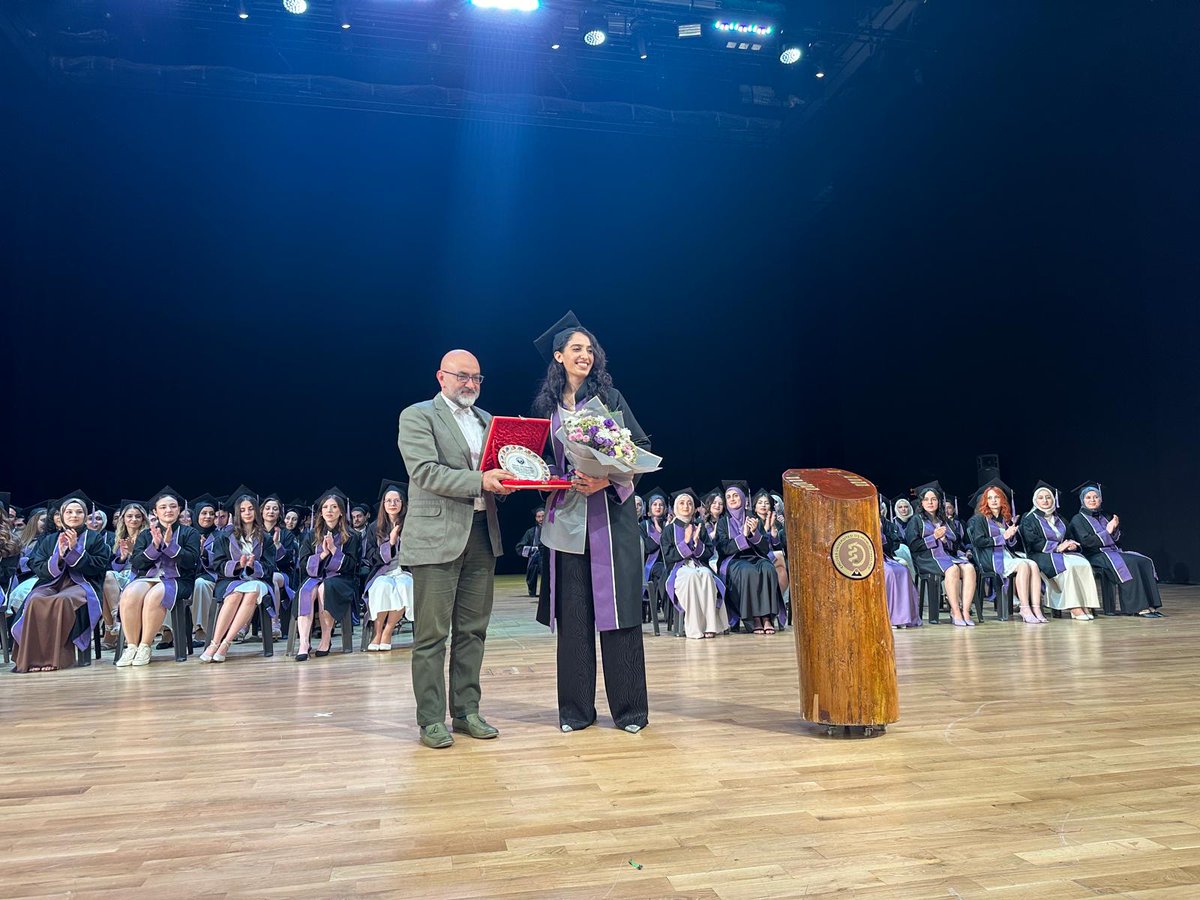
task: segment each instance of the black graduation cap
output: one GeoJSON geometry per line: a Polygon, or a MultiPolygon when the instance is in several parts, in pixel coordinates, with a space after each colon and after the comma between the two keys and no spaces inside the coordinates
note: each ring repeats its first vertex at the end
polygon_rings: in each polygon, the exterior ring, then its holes
{"type": "Polygon", "coordinates": [[[75,490],[65,494],[53,504],[55,510],[60,510],[64,503],[74,499],[80,500],[83,504],[87,513],[95,509],[95,503],[81,490],[75,490]]]}
{"type": "Polygon", "coordinates": [[[122,517],[130,505],[135,505],[141,508],[145,512],[148,505],[145,501],[141,500],[122,499],[119,504],[116,510],[117,517],[122,517]]]}
{"type": "MultiPolygon", "coordinates": [[[[1045,489],[1051,493],[1054,498],[1056,508],[1059,502],[1059,493],[1057,488],[1045,481],[1039,479],[1035,485],[1034,489],[1031,496],[1031,500],[1040,490],[1045,489]]],[[[1036,503],[1033,507],[1036,508],[1036,503]]]]}
{"type": "Polygon", "coordinates": [[[944,503],[945,493],[938,480],[935,480],[919,486],[914,491],[914,495],[918,506],[926,493],[932,490],[937,495],[939,504],[939,515],[940,513],[940,504],[944,503]]]}
{"type": "Polygon", "coordinates": [[[282,508],[284,505],[281,496],[277,493],[274,492],[261,496],[260,503],[265,505],[269,501],[274,500],[282,508]]]}
{"type": "Polygon", "coordinates": [[[748,502],[750,496],[750,492],[748,482],[744,480],[734,480],[730,481],[721,481],[723,497],[728,490],[735,487],[741,490],[748,502]]]}
{"type": "Polygon", "coordinates": [[[205,493],[190,502],[190,507],[196,515],[206,507],[211,507],[215,513],[221,506],[220,502],[216,498],[209,494],[205,493]]]}
{"type": "Polygon", "coordinates": [[[177,500],[182,508],[185,501],[182,493],[167,485],[162,488],[153,494],[149,501],[149,510],[152,511],[156,507],[157,503],[161,498],[169,496],[177,500]]]}
{"type": "Polygon", "coordinates": [[[369,504],[361,502],[356,502],[351,506],[352,511],[362,511],[369,517],[371,513],[371,507],[369,504]]]}
{"type": "Polygon", "coordinates": [[[49,508],[53,501],[49,500],[45,500],[33,504],[20,511],[22,517],[28,520],[40,512],[46,512],[49,508]]]}
{"type": "Polygon", "coordinates": [[[771,510],[774,510],[776,505],[772,494],[767,488],[760,488],[753,496],[750,505],[752,507],[756,506],[760,498],[765,497],[769,500],[771,510]]]}
{"type": "Polygon", "coordinates": [[[1000,478],[996,477],[991,479],[977,489],[971,498],[971,507],[973,510],[977,509],[981,499],[987,491],[993,488],[997,488],[1005,494],[1009,502],[1010,510],[1013,506],[1014,502],[1014,494],[1012,489],[1005,483],[1000,478]]]}
{"type": "Polygon", "coordinates": [[[648,514],[651,505],[655,498],[663,499],[664,505],[668,505],[668,498],[666,493],[659,488],[655,488],[645,495],[644,502],[644,509],[648,514]]]}
{"type": "Polygon", "coordinates": [[[301,518],[307,513],[312,514],[312,508],[309,503],[299,498],[295,498],[286,505],[285,512],[294,512],[301,518]]]}
{"type": "Polygon", "coordinates": [[[670,495],[670,500],[672,507],[677,499],[682,496],[690,496],[694,506],[698,506],[699,504],[697,493],[690,487],[686,487],[675,491],[670,495]]]}
{"type": "Polygon", "coordinates": [[[407,503],[408,495],[408,487],[407,483],[396,479],[382,479],[377,499],[379,503],[382,503],[385,496],[390,490],[395,490],[400,494],[402,499],[407,503]]]}
{"type": "Polygon", "coordinates": [[[554,350],[560,336],[565,340],[566,336],[582,327],[581,323],[572,311],[569,311],[533,342],[539,353],[548,364],[553,358],[554,350]]]}
{"type": "Polygon", "coordinates": [[[1103,497],[1102,488],[1102,484],[1098,481],[1092,480],[1082,482],[1071,490],[1079,497],[1080,503],[1082,506],[1083,496],[1086,491],[1094,489],[1103,497]]]}
{"type": "Polygon", "coordinates": [[[315,506],[314,515],[319,514],[321,508],[326,500],[332,496],[338,498],[341,502],[343,509],[349,509],[349,499],[345,492],[336,486],[333,486],[319,494],[315,506]]]}
{"type": "Polygon", "coordinates": [[[255,492],[243,484],[234,490],[228,497],[222,505],[223,508],[232,514],[237,512],[237,505],[244,497],[252,500],[256,508],[259,506],[259,495],[255,492]]]}

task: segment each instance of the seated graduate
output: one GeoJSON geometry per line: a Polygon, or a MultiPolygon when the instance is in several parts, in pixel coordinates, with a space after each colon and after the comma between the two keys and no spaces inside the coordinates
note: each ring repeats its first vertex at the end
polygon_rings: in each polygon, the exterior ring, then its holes
{"type": "Polygon", "coordinates": [[[712,638],[728,630],[728,618],[723,606],[724,585],[707,564],[712,549],[697,508],[697,496],[692,489],[686,488],[672,494],[673,520],[665,529],[661,543],[662,559],[666,574],[665,589],[671,601],[682,614],[685,634],[690,639],[712,638]]]}
{"type": "Polygon", "coordinates": [[[985,575],[1013,576],[1019,601],[1021,619],[1028,624],[1042,624],[1047,622],[1041,608],[1041,579],[1036,561],[1017,556],[1019,525],[1012,517],[1011,489],[999,479],[993,479],[980,488],[972,498],[972,504],[976,511],[968,523],[967,532],[980,572],[985,575]]]}
{"type": "Polygon", "coordinates": [[[201,547],[199,533],[190,526],[179,525],[178,518],[184,502],[182,493],[165,486],[150,499],[151,525],[139,534],[133,549],[133,568],[136,575],[120,596],[120,620],[126,643],[125,651],[117,663],[117,667],[144,666],[151,662],[151,645],[162,626],[166,614],[176,603],[189,601],[200,566],[201,547]]]}
{"type": "MultiPolygon", "coordinates": [[[[902,537],[905,535],[908,522],[913,518],[913,506],[906,497],[899,497],[894,501],[892,509],[893,513],[892,521],[902,537]]],[[[906,543],[902,542],[896,551],[896,559],[908,569],[910,577],[915,584],[917,572],[911,553],[906,543]]]]}
{"type": "Polygon", "coordinates": [[[86,527],[100,535],[111,552],[114,546],[113,533],[108,530],[108,514],[104,509],[96,505],[89,514],[86,521],[86,527]]]}
{"type": "Polygon", "coordinates": [[[716,573],[719,559],[716,547],[716,539],[717,525],[725,510],[723,491],[719,486],[705,493],[703,500],[703,515],[702,522],[705,528],[707,541],[711,549],[708,565],[716,573]]]}
{"type": "Polygon", "coordinates": [[[18,567],[21,551],[20,536],[14,526],[13,508],[10,503],[10,494],[4,491],[0,496],[0,627],[7,627],[5,613],[8,595],[16,584],[18,567]]]}
{"type": "MultiPolygon", "coordinates": [[[[204,494],[191,502],[195,529],[199,535],[201,550],[198,573],[193,585],[192,600],[192,613],[195,632],[202,634],[213,614],[215,603],[214,595],[218,576],[213,565],[213,545],[218,532],[216,526],[216,515],[221,503],[209,494],[204,494]]],[[[206,641],[212,639],[211,635],[204,634],[206,641]]]]}
{"type": "Polygon", "coordinates": [[[726,603],[729,607],[730,623],[734,624],[734,616],[746,622],[753,622],[754,634],[774,634],[777,617],[781,625],[787,619],[776,569],[770,558],[769,540],[763,534],[761,522],[748,511],[748,485],[743,481],[724,481],[726,511],[719,522],[716,539],[720,563],[718,573],[726,587],[726,603]]]}
{"type": "Polygon", "coordinates": [[[880,494],[879,502],[885,583],[885,593],[890,623],[896,628],[920,627],[922,623],[919,613],[918,597],[907,567],[896,558],[897,551],[903,544],[903,536],[896,524],[889,516],[889,499],[880,494]]]}
{"type": "Polygon", "coordinates": [[[945,518],[949,527],[955,538],[954,543],[956,551],[965,553],[969,558],[973,558],[973,549],[966,533],[966,529],[963,523],[958,517],[958,509],[957,498],[951,498],[947,497],[943,505],[945,518]]]}
{"type": "Polygon", "coordinates": [[[545,507],[538,507],[534,513],[534,525],[525,532],[516,548],[519,555],[526,559],[526,582],[529,597],[539,597],[538,582],[541,571],[542,559],[541,533],[545,518],[545,507]]]}
{"type": "Polygon", "coordinates": [[[214,600],[219,604],[217,620],[208,646],[200,657],[201,663],[224,662],[229,648],[241,630],[248,626],[257,609],[265,609],[264,626],[275,615],[272,582],[275,571],[275,545],[271,535],[264,530],[258,495],[242,485],[224,503],[233,521],[233,531],[228,535],[218,533],[213,541],[212,562],[219,579],[214,590],[214,600]]]}
{"type": "Polygon", "coordinates": [[[379,496],[379,510],[376,520],[367,526],[363,549],[363,556],[370,573],[363,592],[373,630],[368,651],[391,651],[393,632],[413,606],[413,576],[401,567],[398,559],[406,513],[407,497],[407,484],[395,479],[384,479],[381,484],[379,496]]]}
{"type": "Polygon", "coordinates": [[[294,597],[293,576],[298,560],[299,546],[293,534],[283,524],[284,507],[280,495],[272,493],[265,496],[262,501],[261,513],[264,532],[270,537],[275,548],[275,571],[272,576],[272,590],[276,615],[270,619],[274,637],[281,637],[280,619],[284,608],[290,609],[294,597]]]}
{"type": "Polygon", "coordinates": [[[353,530],[358,534],[361,540],[365,535],[367,527],[370,520],[371,510],[370,505],[359,502],[353,505],[351,509],[351,525],[353,530]]]}
{"type": "Polygon", "coordinates": [[[782,507],[777,503],[773,494],[764,488],[755,493],[752,507],[756,518],[760,521],[762,530],[771,552],[769,556],[776,568],[781,592],[787,594],[789,587],[789,580],[786,559],[786,534],[784,521],[776,512],[782,507]]]}
{"type": "Polygon", "coordinates": [[[188,507],[186,507],[180,512],[179,523],[182,525],[192,526],[193,524],[192,510],[188,507]]]}
{"type": "Polygon", "coordinates": [[[646,514],[642,522],[642,533],[645,558],[643,569],[644,598],[643,609],[643,623],[652,621],[650,616],[660,609],[665,609],[664,603],[666,596],[664,581],[664,570],[661,554],[661,540],[667,517],[667,497],[660,489],[655,489],[646,496],[646,514]]]}
{"type": "MultiPolygon", "coordinates": [[[[944,493],[939,482],[935,481],[917,488],[916,495],[920,508],[909,520],[905,530],[905,542],[909,549],[918,573],[943,576],[946,595],[950,604],[953,624],[962,627],[975,626],[969,610],[976,584],[975,568],[966,557],[954,551],[954,537],[945,521],[943,509],[944,493]]],[[[931,602],[938,603],[941,598],[933,597],[931,602]]]]}
{"type": "Polygon", "coordinates": [[[311,537],[301,548],[300,568],[304,579],[297,602],[297,624],[300,642],[295,660],[301,662],[308,660],[314,609],[318,609],[322,626],[321,642],[314,655],[321,658],[328,655],[334,627],[352,607],[358,596],[358,570],[362,557],[360,537],[350,526],[348,498],[338,487],[332,487],[317,499],[318,514],[315,528],[311,537]]]}
{"type": "Polygon", "coordinates": [[[141,531],[147,527],[147,514],[143,503],[131,500],[123,500],[118,508],[115,535],[115,544],[112,551],[110,566],[103,583],[103,603],[101,611],[106,628],[103,644],[108,649],[116,648],[119,623],[115,621],[120,595],[134,577],[132,562],[134,546],[141,531]]]}
{"type": "Polygon", "coordinates": [[[72,667],[76,662],[76,649],[90,650],[93,629],[100,619],[102,583],[110,561],[110,550],[100,534],[85,527],[90,501],[82,491],[73,491],[58,504],[63,525],[61,530],[43,535],[29,560],[37,581],[12,627],[12,636],[16,647],[14,671],[18,673],[48,671],[72,667]]]}
{"type": "Polygon", "coordinates": [[[1090,564],[1081,552],[1081,544],[1068,536],[1068,523],[1058,514],[1057,489],[1043,481],[1039,481],[1033,495],[1031,508],[1020,520],[1021,533],[1029,558],[1037,564],[1045,581],[1047,601],[1051,609],[1070,611],[1071,618],[1083,621],[1095,619],[1090,610],[1101,607],[1090,564]]]}
{"type": "MultiPolygon", "coordinates": [[[[311,531],[307,523],[311,522],[312,512],[310,507],[304,500],[296,498],[287,505],[284,521],[285,528],[295,536],[298,554],[311,538],[311,531]]],[[[298,588],[300,583],[298,561],[294,572],[293,589],[298,588]]]]}
{"type": "Polygon", "coordinates": [[[1121,612],[1125,615],[1135,615],[1145,618],[1165,618],[1160,609],[1162,604],[1157,582],[1157,574],[1152,560],[1143,554],[1120,549],[1121,532],[1119,517],[1103,510],[1101,486],[1097,481],[1084,482],[1076,488],[1081,501],[1081,509],[1072,519],[1069,526],[1069,536],[1081,545],[1082,551],[1094,569],[1118,582],[1121,612]]]}

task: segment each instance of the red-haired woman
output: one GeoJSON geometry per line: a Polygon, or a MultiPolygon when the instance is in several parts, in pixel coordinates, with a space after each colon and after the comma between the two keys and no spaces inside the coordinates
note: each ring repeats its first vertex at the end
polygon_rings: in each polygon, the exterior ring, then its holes
{"type": "Polygon", "coordinates": [[[1041,609],[1041,575],[1034,560],[1015,556],[1013,549],[1016,545],[1019,526],[1014,520],[1006,486],[996,479],[980,489],[974,498],[976,511],[967,525],[967,533],[974,551],[974,557],[984,575],[1014,576],[1022,620],[1028,624],[1047,623],[1041,609]]]}

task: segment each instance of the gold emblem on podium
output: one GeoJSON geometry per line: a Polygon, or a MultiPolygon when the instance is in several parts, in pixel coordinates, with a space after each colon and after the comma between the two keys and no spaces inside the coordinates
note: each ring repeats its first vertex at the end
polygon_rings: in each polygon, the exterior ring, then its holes
{"type": "Polygon", "coordinates": [[[848,531],[839,536],[832,545],[831,558],[834,566],[840,574],[849,579],[858,580],[867,578],[873,571],[876,561],[874,546],[869,536],[860,531],[848,531]]]}

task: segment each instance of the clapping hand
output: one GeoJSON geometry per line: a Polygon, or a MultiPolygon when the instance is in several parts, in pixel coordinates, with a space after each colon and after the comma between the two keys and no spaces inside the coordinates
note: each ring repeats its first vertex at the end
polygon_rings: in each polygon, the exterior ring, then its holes
{"type": "Polygon", "coordinates": [[[934,529],[933,535],[935,539],[940,541],[945,535],[947,531],[946,526],[940,525],[934,529]]]}
{"type": "Polygon", "coordinates": [[[173,524],[168,524],[163,531],[163,544],[170,544],[173,533],[173,524]]]}
{"type": "Polygon", "coordinates": [[[273,531],[272,535],[274,543],[277,549],[281,547],[281,530],[277,525],[273,531]]]}
{"type": "Polygon", "coordinates": [[[1018,529],[1016,525],[1010,525],[1003,533],[1003,535],[1006,540],[1012,539],[1016,534],[1018,529]]]}
{"type": "Polygon", "coordinates": [[[73,545],[73,543],[68,536],[68,532],[64,530],[59,536],[57,541],[58,549],[60,555],[65,554],[73,545]]]}
{"type": "Polygon", "coordinates": [[[746,524],[749,530],[746,535],[753,533],[758,530],[760,523],[758,518],[754,517],[747,517],[746,524]]]}
{"type": "Polygon", "coordinates": [[[389,544],[395,544],[399,541],[401,529],[399,524],[393,526],[390,532],[389,539],[389,544]]]}
{"type": "Polygon", "coordinates": [[[239,558],[238,564],[237,568],[240,570],[246,568],[248,563],[247,562],[248,558],[246,554],[242,554],[239,558]]]}
{"type": "Polygon", "coordinates": [[[118,541],[118,555],[122,560],[129,556],[131,545],[128,538],[123,538],[118,541]]]}
{"type": "Polygon", "coordinates": [[[1110,520],[1107,526],[1107,530],[1110,535],[1114,533],[1119,526],[1119,518],[1117,515],[1113,515],[1110,520]]]}
{"type": "Polygon", "coordinates": [[[159,524],[156,522],[151,525],[151,532],[153,544],[156,548],[160,548],[163,544],[163,532],[159,524]]]}
{"type": "Polygon", "coordinates": [[[326,559],[334,553],[336,548],[333,538],[331,534],[326,534],[322,543],[321,558],[326,559]]]}

